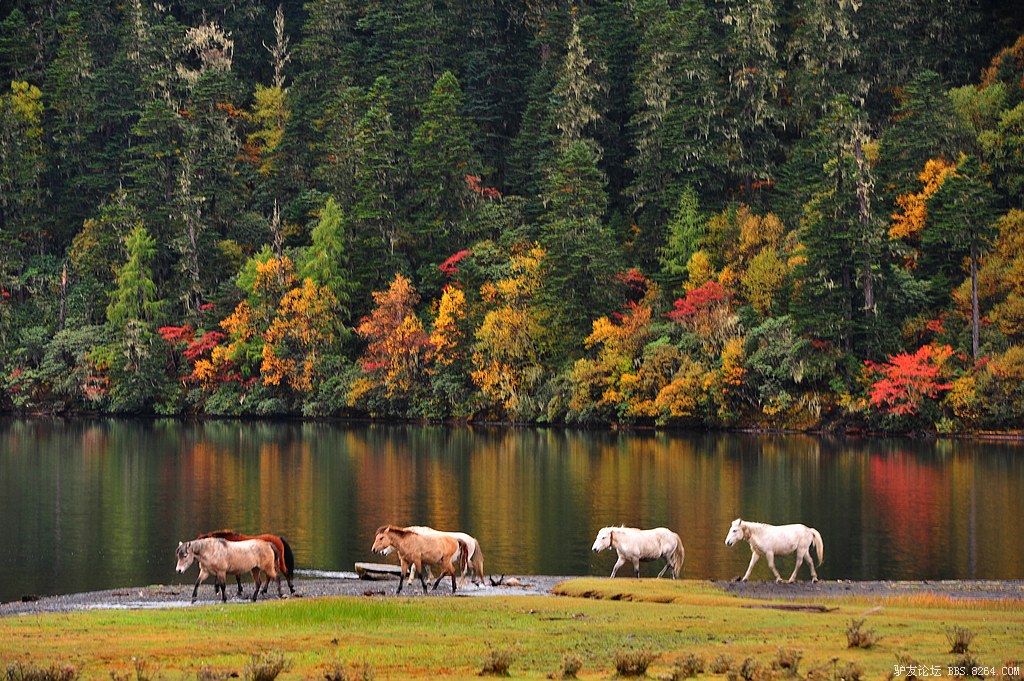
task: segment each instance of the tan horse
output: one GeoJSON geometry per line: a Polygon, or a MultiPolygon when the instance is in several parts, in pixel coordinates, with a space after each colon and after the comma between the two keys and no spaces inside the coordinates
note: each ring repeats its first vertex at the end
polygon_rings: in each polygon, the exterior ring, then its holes
{"type": "MultiPolygon", "coordinates": [[[[263,534],[252,536],[239,533],[229,529],[224,529],[198,535],[197,539],[212,537],[222,538],[231,541],[240,541],[254,539],[259,539],[269,542],[274,546],[277,557],[278,582],[280,583],[280,577],[285,575],[290,592],[294,594],[295,590],[293,583],[294,569],[294,555],[288,542],[282,536],[270,534],[263,534]]],[[[241,575],[236,573],[238,595],[242,595],[241,575]]],[[[263,590],[265,595],[269,583],[264,585],[263,590]]]]}
{"type": "MultiPolygon", "coordinates": [[[[478,580],[483,584],[485,575],[483,553],[478,540],[474,537],[464,532],[437,530],[428,526],[409,526],[404,529],[423,534],[432,535],[447,535],[465,542],[468,548],[467,567],[463,569],[459,582],[460,586],[464,584],[467,572],[472,570],[474,583],[478,580]]],[[[410,586],[414,577],[410,573],[409,578],[410,586]]]]}
{"type": "Polygon", "coordinates": [[[810,569],[813,583],[818,581],[814,563],[810,555],[810,547],[813,542],[818,558],[819,567],[823,560],[823,541],[819,531],[801,524],[792,524],[779,526],[747,521],[737,518],[732,524],[725,540],[726,545],[730,546],[741,540],[747,541],[751,547],[752,555],[747,571],[738,581],[746,581],[761,556],[765,556],[777,582],[783,582],[782,578],[775,566],[773,558],[777,555],[788,555],[796,553],[797,557],[793,573],[787,581],[794,583],[800,565],[806,561],[810,569]]]}
{"type": "Polygon", "coordinates": [[[434,565],[439,567],[439,575],[433,586],[434,590],[446,574],[451,576],[452,592],[456,591],[456,577],[458,572],[465,572],[469,550],[465,541],[441,534],[436,535],[420,534],[404,528],[387,525],[378,529],[371,549],[376,553],[386,555],[393,550],[397,553],[400,561],[401,571],[397,593],[401,592],[406,576],[412,567],[418,574],[425,593],[427,589],[424,573],[425,566],[434,565]]]}
{"type": "MultiPolygon", "coordinates": [[[[229,541],[221,538],[204,538],[179,543],[176,551],[177,561],[176,571],[183,575],[195,560],[199,562],[200,570],[192,595],[192,602],[195,602],[199,586],[210,575],[215,575],[215,594],[219,589],[222,599],[226,603],[226,574],[238,574],[248,571],[252,573],[255,584],[252,600],[256,602],[260,588],[260,573],[264,574],[268,582],[277,578],[276,565],[277,557],[273,546],[264,540],[229,541]]],[[[283,597],[280,582],[278,582],[279,597],[283,597]]]]}
{"type": "Polygon", "coordinates": [[[618,558],[609,577],[614,578],[619,568],[628,562],[632,562],[638,580],[640,576],[640,561],[651,561],[661,559],[665,560],[665,565],[656,577],[660,578],[671,566],[674,579],[678,578],[682,570],[685,557],[685,553],[680,537],[669,529],[662,527],[647,530],[643,529],[622,527],[604,527],[599,531],[592,548],[595,553],[612,547],[617,551],[618,558]]]}

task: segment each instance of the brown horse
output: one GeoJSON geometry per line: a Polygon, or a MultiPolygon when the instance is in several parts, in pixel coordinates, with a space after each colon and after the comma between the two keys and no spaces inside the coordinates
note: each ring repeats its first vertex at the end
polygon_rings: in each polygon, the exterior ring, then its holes
{"type": "Polygon", "coordinates": [[[401,566],[401,575],[396,593],[400,593],[411,565],[419,576],[425,594],[427,589],[424,573],[424,566],[435,565],[439,566],[439,575],[433,586],[435,590],[445,575],[450,575],[453,594],[456,590],[456,575],[466,572],[469,550],[465,541],[443,534],[430,535],[417,533],[404,528],[388,525],[378,528],[372,548],[374,552],[386,555],[391,548],[398,553],[401,566]]]}
{"type": "MultiPolygon", "coordinates": [[[[219,589],[222,599],[226,603],[226,575],[251,571],[255,584],[252,600],[256,602],[260,589],[260,573],[265,574],[268,585],[271,579],[277,578],[275,564],[277,560],[274,548],[269,542],[258,539],[234,542],[219,538],[204,538],[185,542],[179,542],[176,552],[177,562],[176,569],[179,574],[184,574],[194,561],[198,560],[200,569],[198,578],[195,583],[191,601],[195,602],[199,586],[208,576],[215,575],[215,594],[219,589]]],[[[279,597],[283,597],[279,580],[278,582],[279,597]]]]}
{"type": "MultiPolygon", "coordinates": [[[[196,538],[221,538],[231,541],[242,541],[254,539],[259,539],[269,542],[274,546],[277,557],[278,582],[280,582],[280,575],[284,575],[291,593],[296,592],[293,585],[294,563],[294,556],[288,542],[281,536],[270,534],[263,534],[252,536],[239,533],[229,529],[222,529],[200,535],[196,538]]],[[[242,594],[241,574],[236,574],[238,594],[242,594]]],[[[264,586],[264,594],[268,588],[264,586]]]]}

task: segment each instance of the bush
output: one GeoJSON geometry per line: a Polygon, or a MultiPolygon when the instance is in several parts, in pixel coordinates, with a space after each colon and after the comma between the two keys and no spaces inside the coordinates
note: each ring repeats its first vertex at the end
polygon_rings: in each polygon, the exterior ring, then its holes
{"type": "Polygon", "coordinates": [[[673,681],[678,681],[681,679],[692,678],[699,674],[703,674],[705,670],[705,663],[703,658],[691,653],[676,662],[669,678],[673,681]]]}
{"type": "Polygon", "coordinates": [[[238,676],[234,672],[222,670],[214,670],[204,663],[196,673],[196,677],[197,681],[225,681],[233,676],[231,675],[238,676]]]}
{"type": "Polygon", "coordinates": [[[802,658],[802,653],[801,651],[778,648],[777,657],[773,664],[773,668],[787,672],[792,675],[796,675],[799,664],[802,658]]]}
{"type": "Polygon", "coordinates": [[[80,670],[72,665],[62,665],[54,664],[48,667],[37,667],[31,664],[23,664],[19,662],[7,666],[6,677],[7,681],[76,681],[80,676],[80,670]]]}
{"type": "Polygon", "coordinates": [[[509,670],[513,661],[514,655],[512,651],[508,649],[497,649],[491,648],[484,659],[481,670],[481,675],[505,676],[510,676],[509,670]]]}
{"type": "Polygon", "coordinates": [[[865,630],[861,630],[865,623],[865,619],[856,620],[852,618],[846,632],[848,643],[848,648],[860,648],[867,649],[872,647],[878,642],[879,638],[875,633],[873,629],[865,630]]]}
{"type": "Polygon", "coordinates": [[[969,652],[969,647],[976,635],[968,628],[959,626],[954,626],[946,630],[946,636],[951,646],[950,653],[957,654],[964,654],[969,652]]]}
{"type": "Polygon", "coordinates": [[[246,666],[244,672],[244,678],[248,681],[274,681],[279,674],[287,669],[290,665],[281,652],[268,652],[257,655],[253,655],[250,661],[246,666]]]}
{"type": "Polygon", "coordinates": [[[733,666],[733,659],[727,655],[719,654],[711,663],[709,667],[710,672],[714,674],[724,674],[731,670],[733,666]]]}
{"type": "MultiPolygon", "coordinates": [[[[143,660],[134,659],[135,681],[153,681],[158,678],[158,674],[150,669],[149,664],[143,660]]],[[[112,681],[131,681],[132,675],[126,672],[111,671],[110,674],[112,681]]]]}
{"type": "Polygon", "coordinates": [[[625,650],[617,652],[614,659],[614,665],[619,676],[632,677],[644,676],[649,666],[658,656],[658,654],[645,649],[639,650],[625,650]]]}
{"type": "Polygon", "coordinates": [[[372,681],[375,677],[375,672],[372,666],[365,661],[358,665],[347,667],[341,662],[335,661],[328,664],[324,670],[323,674],[325,681],[372,681]]]}
{"type": "Polygon", "coordinates": [[[554,678],[567,679],[575,679],[582,667],[582,658],[575,654],[567,654],[564,658],[558,671],[554,678]]]}

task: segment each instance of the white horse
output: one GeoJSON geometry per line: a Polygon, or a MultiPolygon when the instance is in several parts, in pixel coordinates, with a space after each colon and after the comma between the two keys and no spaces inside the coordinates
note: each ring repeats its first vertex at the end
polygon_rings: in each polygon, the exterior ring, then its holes
{"type": "Polygon", "coordinates": [[[726,546],[731,546],[741,540],[747,541],[751,547],[752,555],[747,571],[739,581],[746,581],[761,556],[765,556],[777,582],[783,582],[782,578],[775,566],[773,558],[777,555],[788,555],[796,553],[796,565],[787,583],[794,583],[800,565],[806,561],[810,569],[813,583],[818,581],[813,560],[809,550],[812,542],[817,554],[819,567],[823,560],[823,543],[821,535],[816,529],[800,524],[777,526],[761,523],[744,521],[738,517],[732,523],[725,540],[726,546]]]}
{"type": "Polygon", "coordinates": [[[685,554],[680,537],[669,529],[663,527],[647,529],[621,527],[605,527],[600,530],[593,545],[592,549],[595,553],[613,547],[619,556],[610,575],[613,579],[619,569],[627,562],[632,562],[638,580],[640,576],[639,563],[650,561],[663,559],[667,562],[657,576],[659,579],[671,566],[673,573],[673,579],[678,578],[682,570],[685,554]]]}

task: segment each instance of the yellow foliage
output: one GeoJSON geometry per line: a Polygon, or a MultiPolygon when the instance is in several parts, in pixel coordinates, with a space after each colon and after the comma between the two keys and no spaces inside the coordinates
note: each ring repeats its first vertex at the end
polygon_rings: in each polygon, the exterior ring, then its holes
{"type": "Polygon", "coordinates": [[[976,389],[976,378],[969,373],[953,381],[950,389],[945,398],[945,402],[953,408],[953,412],[957,417],[969,422],[977,418],[980,414],[976,389]]]}
{"type": "Polygon", "coordinates": [[[661,415],[673,418],[686,418],[696,416],[704,397],[704,379],[705,372],[702,365],[687,360],[668,384],[659,391],[655,400],[655,407],[661,415]]]}
{"type": "Polygon", "coordinates": [[[466,317],[466,302],[464,292],[460,289],[449,286],[443,291],[430,340],[433,361],[435,365],[440,367],[447,366],[453,363],[457,357],[459,349],[463,342],[463,334],[460,326],[466,317]]]}
{"type": "Polygon", "coordinates": [[[721,355],[722,363],[721,371],[723,384],[727,386],[743,386],[746,372],[743,365],[745,359],[744,344],[741,337],[733,337],[726,341],[721,355]]]}
{"type": "Polygon", "coordinates": [[[900,210],[892,215],[893,223],[889,231],[890,239],[908,239],[913,237],[924,228],[927,219],[926,202],[940,188],[947,177],[956,171],[956,165],[941,159],[932,159],[927,161],[924,169],[918,177],[924,187],[920,192],[913,194],[904,194],[897,197],[897,204],[900,210]]]}
{"type": "Polygon", "coordinates": [[[699,250],[694,252],[687,264],[688,278],[684,285],[685,291],[690,291],[700,287],[715,278],[715,271],[710,257],[704,250],[699,250]]]}

